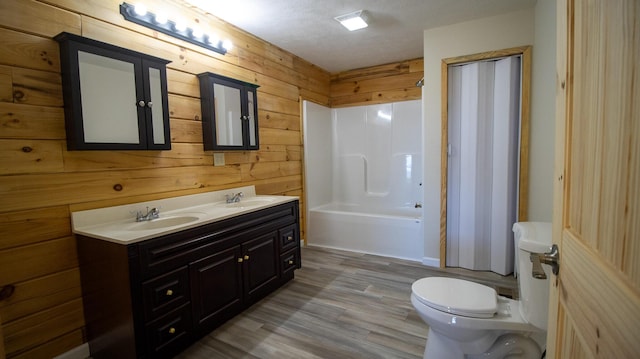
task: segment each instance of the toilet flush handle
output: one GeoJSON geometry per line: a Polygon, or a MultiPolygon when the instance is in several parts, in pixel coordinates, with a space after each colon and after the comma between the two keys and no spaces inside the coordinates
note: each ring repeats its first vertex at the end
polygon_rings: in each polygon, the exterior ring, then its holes
{"type": "Polygon", "coordinates": [[[533,277],[539,279],[546,279],[547,277],[542,267],[541,263],[547,264],[551,266],[553,274],[557,276],[559,269],[559,253],[557,245],[553,244],[550,252],[544,253],[530,253],[530,261],[533,263],[532,274],[533,277]]]}

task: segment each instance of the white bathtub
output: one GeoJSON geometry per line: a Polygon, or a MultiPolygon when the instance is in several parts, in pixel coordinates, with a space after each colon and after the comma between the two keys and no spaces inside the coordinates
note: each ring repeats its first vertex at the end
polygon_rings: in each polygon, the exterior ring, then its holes
{"type": "Polygon", "coordinates": [[[314,246],[332,248],[420,261],[423,256],[422,223],[421,216],[422,212],[420,208],[404,207],[385,209],[355,205],[333,203],[310,209],[307,224],[307,245],[314,246]]]}

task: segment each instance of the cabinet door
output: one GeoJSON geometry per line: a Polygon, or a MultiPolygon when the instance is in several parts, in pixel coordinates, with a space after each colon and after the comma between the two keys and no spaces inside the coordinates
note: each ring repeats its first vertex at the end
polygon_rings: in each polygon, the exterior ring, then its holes
{"type": "Polygon", "coordinates": [[[270,285],[278,281],[278,266],[277,237],[277,230],[260,236],[242,244],[242,251],[244,263],[244,271],[245,297],[248,302],[252,302],[274,288],[270,285]]]}
{"type": "Polygon", "coordinates": [[[144,134],[145,123],[141,121],[145,109],[137,105],[136,100],[144,98],[141,75],[141,63],[139,59],[132,56],[82,45],[78,45],[77,56],[77,81],[74,85],[77,95],[66,99],[73,102],[77,118],[73,119],[75,126],[74,136],[76,143],[70,146],[80,149],[107,148],[119,143],[123,148],[134,149],[145,146],[146,138],[144,134]]]}
{"type": "Polygon", "coordinates": [[[257,97],[255,88],[251,87],[246,87],[246,96],[247,104],[245,120],[246,132],[245,141],[248,145],[247,148],[255,150],[259,149],[258,125],[257,106],[257,97]]]}
{"type": "Polygon", "coordinates": [[[256,93],[257,85],[210,73],[203,73],[198,75],[200,83],[200,87],[204,150],[243,150],[259,148],[258,133],[257,98],[256,93]]]}
{"type": "Polygon", "coordinates": [[[117,150],[170,149],[170,142],[166,74],[166,65],[169,61],[105,43],[68,33],[62,33],[54,37],[60,44],[61,69],[64,99],[67,146],[69,150],[117,150]]]}
{"type": "Polygon", "coordinates": [[[214,327],[237,314],[242,309],[242,266],[240,246],[236,246],[194,262],[189,265],[194,326],[199,329],[203,330],[214,327]]]}
{"type": "Polygon", "coordinates": [[[170,131],[168,107],[166,72],[166,66],[161,63],[143,60],[142,64],[144,81],[144,96],[147,108],[145,112],[145,122],[147,129],[147,147],[150,149],[170,149],[170,131]]]}

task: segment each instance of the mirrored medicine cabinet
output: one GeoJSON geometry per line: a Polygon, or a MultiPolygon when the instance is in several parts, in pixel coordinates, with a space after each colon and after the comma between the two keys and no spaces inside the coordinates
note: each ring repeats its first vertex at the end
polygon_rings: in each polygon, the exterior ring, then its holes
{"type": "Polygon", "coordinates": [[[207,72],[198,75],[200,83],[201,104],[204,150],[258,150],[259,146],[256,89],[260,86],[253,84],[207,72]]]}
{"type": "Polygon", "coordinates": [[[171,148],[167,91],[166,65],[170,61],[72,34],[64,32],[54,37],[60,44],[61,67],[64,99],[67,146],[68,150],[167,150],[171,148]]]}

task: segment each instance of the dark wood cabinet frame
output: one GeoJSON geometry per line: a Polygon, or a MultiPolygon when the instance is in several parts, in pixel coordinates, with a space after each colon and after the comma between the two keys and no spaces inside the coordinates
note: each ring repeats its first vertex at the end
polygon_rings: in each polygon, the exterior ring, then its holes
{"type": "Polygon", "coordinates": [[[170,358],[219,326],[293,278],[295,269],[300,268],[299,205],[297,200],[254,212],[128,245],[77,235],[87,336],[92,358],[170,358]]]}

